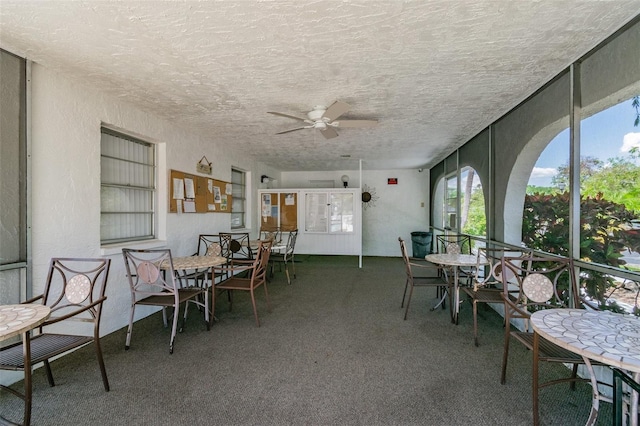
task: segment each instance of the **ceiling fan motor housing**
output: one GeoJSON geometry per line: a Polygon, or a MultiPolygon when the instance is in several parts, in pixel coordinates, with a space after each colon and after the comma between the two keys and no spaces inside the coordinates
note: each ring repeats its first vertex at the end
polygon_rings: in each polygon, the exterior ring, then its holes
{"type": "Polygon", "coordinates": [[[330,121],[327,119],[323,118],[323,116],[326,111],[326,107],[322,106],[315,106],[313,110],[307,113],[308,118],[312,121],[316,122],[321,120],[330,121]]]}

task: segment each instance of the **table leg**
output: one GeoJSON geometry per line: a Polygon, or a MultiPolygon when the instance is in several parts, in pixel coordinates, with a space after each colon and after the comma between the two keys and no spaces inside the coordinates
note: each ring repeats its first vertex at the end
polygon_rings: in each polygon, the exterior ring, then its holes
{"type": "MultiPolygon", "coordinates": [[[[639,397],[638,393],[631,388],[630,409],[630,425],[634,426],[638,426],[638,403],[639,397]]],[[[640,373],[633,373],[633,380],[640,384],[640,373]]]]}
{"type": "Polygon", "coordinates": [[[25,406],[23,424],[27,426],[30,424],[32,397],[32,372],[31,357],[30,338],[31,332],[27,331],[22,335],[23,341],[24,371],[24,390],[25,388],[24,400],[25,406]]]}
{"type": "Polygon", "coordinates": [[[442,267],[444,268],[442,270],[445,275],[446,280],[446,284],[447,284],[443,293],[440,299],[437,304],[433,306],[430,310],[433,311],[442,305],[445,301],[447,297],[450,297],[448,284],[449,282],[449,276],[447,272],[446,271],[446,267],[442,267]]]}
{"type": "Polygon", "coordinates": [[[459,282],[458,284],[459,276],[459,270],[457,266],[454,266],[454,271],[453,294],[453,300],[451,301],[452,307],[452,323],[458,325],[459,301],[459,282]]]}
{"type": "Polygon", "coordinates": [[[448,296],[449,296],[448,291],[446,288],[442,296],[436,305],[435,305],[429,310],[433,311],[442,305],[448,296]]]}
{"type": "Polygon", "coordinates": [[[594,425],[597,419],[599,408],[599,403],[601,399],[605,400],[607,399],[601,396],[598,390],[598,384],[593,367],[589,359],[583,356],[584,362],[589,374],[592,388],[592,405],[589,417],[586,423],[587,426],[594,425]]]}

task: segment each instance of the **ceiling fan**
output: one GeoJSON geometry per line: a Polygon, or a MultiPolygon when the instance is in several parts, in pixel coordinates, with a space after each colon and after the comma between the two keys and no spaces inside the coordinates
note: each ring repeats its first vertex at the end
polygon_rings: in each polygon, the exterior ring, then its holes
{"type": "Polygon", "coordinates": [[[268,113],[301,121],[308,124],[304,126],[276,133],[277,134],[282,134],[305,129],[317,129],[327,140],[339,136],[335,128],[359,128],[372,127],[377,125],[377,120],[336,120],[343,114],[350,110],[350,106],[346,102],[336,101],[327,108],[323,106],[315,106],[312,111],[307,113],[307,118],[299,117],[277,112],[268,112],[268,113]]]}

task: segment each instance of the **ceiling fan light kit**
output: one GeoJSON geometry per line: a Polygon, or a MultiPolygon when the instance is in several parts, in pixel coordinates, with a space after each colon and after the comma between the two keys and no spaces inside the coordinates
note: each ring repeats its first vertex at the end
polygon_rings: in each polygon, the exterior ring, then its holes
{"type": "Polygon", "coordinates": [[[334,121],[339,117],[350,110],[350,106],[344,102],[336,101],[330,107],[316,106],[307,113],[307,118],[304,118],[277,112],[267,112],[270,114],[301,121],[309,125],[279,132],[275,134],[282,134],[305,129],[318,129],[327,140],[339,136],[335,128],[360,128],[373,127],[377,124],[377,120],[346,120],[334,121]]]}

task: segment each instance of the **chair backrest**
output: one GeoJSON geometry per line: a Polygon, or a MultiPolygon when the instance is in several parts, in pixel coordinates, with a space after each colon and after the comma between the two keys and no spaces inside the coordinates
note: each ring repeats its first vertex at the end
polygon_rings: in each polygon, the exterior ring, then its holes
{"type": "Polygon", "coordinates": [[[170,249],[137,250],[131,249],[122,249],[127,274],[133,299],[155,295],[165,295],[172,294],[178,297],[178,287],[176,282],[171,253],[170,249]]]}
{"type": "Polygon", "coordinates": [[[582,308],[578,291],[573,263],[571,259],[530,254],[523,256],[512,257],[506,256],[501,259],[501,273],[503,285],[503,293],[505,301],[505,320],[507,321],[511,318],[520,318],[527,319],[536,310],[551,308],[582,308]]]}
{"type": "Polygon", "coordinates": [[[469,235],[455,234],[445,234],[437,236],[437,249],[438,253],[459,254],[472,254],[471,238],[469,235]]]}
{"type": "Polygon", "coordinates": [[[408,278],[412,278],[411,264],[410,261],[406,247],[405,241],[400,237],[398,237],[398,239],[400,246],[401,253],[405,266],[405,271],[408,278]]]}
{"type": "MultiPolygon", "coordinates": [[[[502,288],[502,258],[506,256],[509,257],[519,257],[529,255],[531,252],[525,249],[520,250],[500,247],[478,247],[477,262],[473,283],[474,290],[484,287],[493,287],[502,288]]],[[[507,281],[511,281],[515,279],[511,270],[507,270],[507,281]]]]}
{"type": "Polygon", "coordinates": [[[86,322],[94,322],[97,330],[101,315],[103,303],[106,299],[105,292],[111,260],[102,258],[52,258],[50,264],[42,300],[43,304],[51,308],[50,322],[83,308],[88,308],[75,316],[69,317],[68,320],[86,322]]]}
{"type": "Polygon", "coordinates": [[[284,253],[287,258],[291,257],[294,253],[295,247],[296,242],[298,233],[298,229],[297,229],[290,231],[288,235],[286,248],[284,253]]]}
{"type": "Polygon", "coordinates": [[[264,283],[266,280],[266,276],[268,268],[268,264],[272,246],[273,242],[271,241],[260,241],[256,250],[255,251],[255,255],[251,277],[251,285],[254,287],[260,283],[264,283]]]}
{"type": "Polygon", "coordinates": [[[220,243],[220,238],[218,234],[200,234],[198,242],[198,249],[197,254],[201,256],[222,256],[222,249],[220,243]]]}
{"type": "Polygon", "coordinates": [[[253,259],[253,254],[250,246],[249,233],[219,233],[219,240],[222,252],[222,255],[228,259],[253,259]]]}
{"type": "Polygon", "coordinates": [[[281,233],[294,231],[295,230],[297,231],[298,229],[296,225],[281,225],[279,228],[279,229],[281,233]]]}
{"type": "Polygon", "coordinates": [[[259,234],[259,239],[265,241],[271,240],[275,243],[280,242],[282,237],[281,232],[279,227],[270,227],[264,226],[266,227],[261,227],[259,234]]]}

